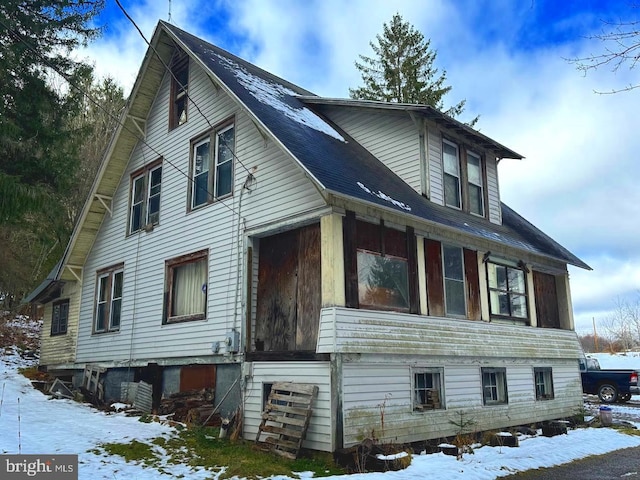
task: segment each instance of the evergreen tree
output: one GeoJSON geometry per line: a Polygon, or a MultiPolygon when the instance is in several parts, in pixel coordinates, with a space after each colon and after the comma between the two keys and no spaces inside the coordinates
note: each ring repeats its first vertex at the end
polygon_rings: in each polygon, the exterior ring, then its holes
{"type": "MultiPolygon", "coordinates": [[[[430,40],[426,39],[422,33],[416,30],[409,22],[405,22],[399,14],[395,14],[389,24],[383,24],[383,34],[376,35],[376,42],[371,41],[370,45],[376,57],[359,56],[361,62],[356,61],[355,66],[360,71],[364,85],[354,89],[349,89],[350,97],[356,99],[373,100],[391,102],[429,105],[441,111],[444,111],[443,98],[453,87],[445,85],[446,71],[439,72],[434,64],[438,53],[430,48],[430,40]]],[[[464,111],[465,99],[443,112],[453,117],[457,117],[464,111]]],[[[469,125],[475,124],[478,118],[476,117],[469,125]]]]}
{"type": "Polygon", "coordinates": [[[91,22],[102,7],[104,0],[3,0],[0,6],[0,224],[19,222],[25,214],[34,213],[50,202],[55,193],[68,189],[74,172],[78,146],[68,119],[78,113],[78,106],[65,100],[51,85],[53,71],[57,70],[69,77],[76,76],[81,65],[69,59],[68,54],[74,48],[99,34],[99,30],[91,26],[91,22]]]}

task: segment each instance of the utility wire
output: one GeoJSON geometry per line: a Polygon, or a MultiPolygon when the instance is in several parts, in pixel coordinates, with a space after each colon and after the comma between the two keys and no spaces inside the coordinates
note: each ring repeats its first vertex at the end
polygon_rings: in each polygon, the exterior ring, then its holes
{"type": "MultiPolygon", "coordinates": [[[[185,177],[192,183],[195,184],[195,179],[190,176],[178,166],[172,162],[158,150],[148,143],[144,137],[140,136],[137,131],[127,126],[125,122],[118,116],[112,113],[105,108],[86,91],[74,83],[68,75],[37,50],[18,33],[8,27],[6,23],[0,17],[0,25],[4,27],[12,37],[21,42],[43,62],[48,67],[59,75],[73,88],[83,95],[93,104],[102,111],[124,129],[145,145],[158,156],[160,157],[178,172],[185,177]]],[[[220,203],[237,216],[239,214],[222,200],[218,200],[217,203],[220,203]]],[[[207,189],[207,194],[214,198],[214,194],[207,189]]],[[[233,154],[236,159],[237,157],[233,154]]]]}
{"type": "MultiPolygon", "coordinates": [[[[211,129],[215,129],[213,125],[192,97],[188,94],[188,88],[184,88],[184,85],[179,80],[157,51],[154,46],[152,46],[134,20],[128,13],[122,5],[119,0],[115,0],[118,6],[126,17],[132,24],[138,32],[139,34],[148,46],[155,54],[165,69],[176,83],[183,89],[187,98],[195,107],[200,114],[205,120],[211,129]]],[[[232,155],[237,160],[247,173],[252,173],[236,155],[234,151],[230,149],[232,155]]],[[[226,142],[223,138],[221,143],[226,144],[226,142]]]]}

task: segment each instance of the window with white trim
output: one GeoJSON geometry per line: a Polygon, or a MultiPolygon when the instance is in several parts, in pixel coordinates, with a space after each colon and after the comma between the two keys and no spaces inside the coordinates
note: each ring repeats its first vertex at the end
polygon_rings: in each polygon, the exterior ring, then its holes
{"type": "Polygon", "coordinates": [[[444,173],[444,193],[445,205],[460,209],[462,208],[461,192],[460,169],[459,151],[456,145],[443,139],[442,145],[442,149],[444,173]]]}
{"type": "Polygon", "coordinates": [[[459,247],[442,244],[442,251],[443,267],[445,302],[445,311],[447,315],[459,316],[466,317],[466,303],[463,248],[459,247]]]}
{"type": "Polygon", "coordinates": [[[97,273],[96,293],[94,323],[94,333],[105,333],[119,330],[121,322],[121,314],[123,290],[123,265],[119,265],[102,270],[97,273]]]}
{"type": "Polygon", "coordinates": [[[458,145],[450,140],[442,139],[442,153],[444,200],[444,205],[482,217],[486,216],[485,199],[485,187],[486,183],[483,159],[481,155],[458,145]]]}
{"type": "Polygon", "coordinates": [[[231,194],[233,187],[233,162],[235,146],[235,132],[233,124],[226,124],[225,126],[193,142],[191,156],[191,168],[190,209],[195,209],[231,194]]]}
{"type": "Polygon", "coordinates": [[[143,168],[132,174],[131,181],[129,222],[129,233],[131,234],[142,230],[159,223],[160,203],[162,176],[162,160],[160,159],[143,168]]]}
{"type": "Polygon", "coordinates": [[[443,378],[443,368],[412,368],[413,378],[413,411],[425,411],[445,408],[444,403],[444,396],[442,380],[443,378]]]}
{"type": "Polygon", "coordinates": [[[481,368],[482,380],[483,400],[484,405],[508,404],[506,368],[481,368]]]}
{"type": "Polygon", "coordinates": [[[552,367],[534,367],[534,376],[535,386],[536,400],[549,400],[554,398],[552,367]]]}
{"type": "Polygon", "coordinates": [[[521,321],[528,320],[526,277],[523,268],[487,261],[487,274],[491,316],[493,317],[521,321]]]}
{"type": "Polygon", "coordinates": [[[165,288],[164,323],[205,319],[206,315],[206,307],[208,284],[208,250],[197,252],[166,261],[165,266],[165,288]]]}
{"type": "Polygon", "coordinates": [[[476,215],[484,217],[484,192],[482,166],[481,158],[477,154],[467,151],[467,172],[469,207],[469,212],[476,215]]]}

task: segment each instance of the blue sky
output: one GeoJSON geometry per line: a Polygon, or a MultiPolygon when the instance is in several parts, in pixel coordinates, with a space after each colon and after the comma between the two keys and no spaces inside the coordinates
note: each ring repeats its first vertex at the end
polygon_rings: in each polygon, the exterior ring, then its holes
{"type": "MultiPolygon", "coordinates": [[[[453,87],[445,106],[467,99],[464,121],[480,115],[479,130],[526,157],[523,161],[506,160],[500,163],[500,184],[502,200],[593,267],[593,272],[570,268],[570,275],[577,331],[590,332],[593,318],[602,329],[619,299],[640,299],[639,205],[640,141],[636,125],[640,108],[640,89],[613,95],[596,94],[640,82],[640,72],[623,68],[614,73],[606,67],[585,75],[565,60],[601,52],[604,45],[588,37],[608,27],[604,22],[633,21],[640,19],[640,10],[623,0],[431,0],[427,1],[325,0],[171,0],[172,23],[317,94],[332,97],[348,97],[348,88],[360,85],[360,77],[353,64],[359,54],[372,55],[369,43],[397,11],[432,41],[430,46],[438,51],[437,66],[447,72],[447,83],[453,87]]],[[[99,23],[105,27],[105,36],[77,54],[93,61],[99,74],[114,76],[127,90],[132,86],[147,46],[113,0],[109,0],[99,23]]],[[[168,20],[169,0],[120,0],[149,39],[158,20],[168,20]]]]}

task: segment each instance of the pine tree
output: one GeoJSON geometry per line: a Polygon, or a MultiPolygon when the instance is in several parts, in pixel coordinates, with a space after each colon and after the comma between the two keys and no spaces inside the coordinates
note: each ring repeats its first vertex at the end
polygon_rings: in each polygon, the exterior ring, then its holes
{"type": "MultiPolygon", "coordinates": [[[[364,85],[354,89],[349,89],[350,97],[356,99],[373,100],[391,102],[429,105],[441,111],[444,110],[443,98],[453,87],[445,85],[446,71],[439,72],[435,65],[437,52],[430,48],[430,40],[426,39],[422,33],[414,28],[409,22],[405,22],[399,14],[395,14],[389,24],[383,24],[383,34],[376,35],[376,42],[371,41],[370,45],[376,57],[359,56],[361,62],[356,61],[355,66],[360,71],[364,85]]],[[[443,112],[455,118],[464,112],[465,99],[443,112]]],[[[470,124],[476,124],[477,116],[470,124]]]]}

